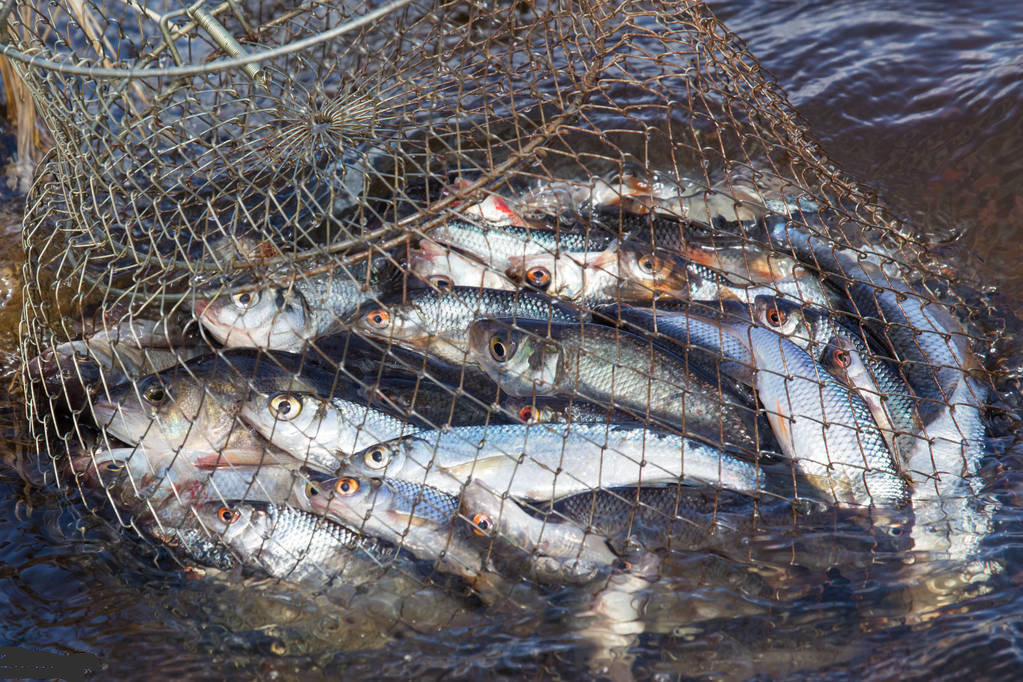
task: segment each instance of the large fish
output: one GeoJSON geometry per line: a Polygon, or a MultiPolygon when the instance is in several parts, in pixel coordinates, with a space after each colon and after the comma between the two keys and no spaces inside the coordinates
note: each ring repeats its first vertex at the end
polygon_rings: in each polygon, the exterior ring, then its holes
{"type": "Polygon", "coordinates": [[[664,351],[649,341],[617,329],[595,325],[544,324],[519,322],[513,326],[501,321],[480,320],[473,324],[470,334],[471,345],[478,362],[508,394],[523,397],[538,395],[572,395],[602,405],[609,405],[634,414],[636,419],[652,419],[680,433],[694,434],[717,444],[734,444],[755,453],[760,445],[754,411],[721,382],[709,379],[677,357],[664,351]]]}
{"type": "Polygon", "coordinates": [[[406,481],[456,495],[471,480],[517,499],[555,500],[599,487],[675,483],[683,479],[749,494],[759,492],[764,474],[754,465],[704,443],[639,425],[577,424],[471,426],[424,432],[369,447],[352,458],[340,471],[358,478],[381,478],[406,481]]]}

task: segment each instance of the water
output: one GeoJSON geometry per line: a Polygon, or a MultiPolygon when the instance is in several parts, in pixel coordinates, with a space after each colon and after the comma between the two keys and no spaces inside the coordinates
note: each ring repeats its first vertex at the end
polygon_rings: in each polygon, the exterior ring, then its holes
{"type": "MultiPolygon", "coordinates": [[[[896,211],[955,256],[948,266],[963,269],[1002,305],[1023,314],[1023,275],[1018,267],[1023,226],[1023,15],[1018,2],[776,2],[758,0],[711,5],[777,78],[839,165],[879,192],[896,211]]],[[[569,623],[572,604],[542,618],[502,617],[391,640],[316,601],[267,586],[257,588],[192,577],[157,550],[62,503],[58,492],[27,488],[11,470],[3,472],[0,485],[0,646],[13,644],[39,650],[96,654],[104,663],[103,676],[133,678],[153,671],[180,677],[411,677],[415,676],[576,677],[585,673],[569,623]]],[[[1021,548],[1023,533],[1017,498],[1023,489],[1023,449],[1009,439],[983,469],[988,490],[1004,504],[984,553],[1005,563],[1006,571],[978,590],[949,589],[957,603],[942,610],[925,583],[898,582],[896,568],[884,564],[811,571],[807,556],[840,549],[846,539],[820,534],[821,544],[800,551],[800,562],[747,567],[734,558],[701,556],[675,562],[671,594],[661,593],[649,609],[650,632],[637,641],[636,675],[750,677],[759,675],[814,678],[1018,678],[1023,668],[1021,548]]],[[[4,348],[13,349],[15,295],[0,314],[4,348]]],[[[1020,376],[1023,364],[1015,352],[1005,359],[1006,376],[1020,376]]],[[[4,288],[13,285],[13,275],[1,273],[4,288]]],[[[1014,337],[998,347],[1017,345],[1014,337]]]]}

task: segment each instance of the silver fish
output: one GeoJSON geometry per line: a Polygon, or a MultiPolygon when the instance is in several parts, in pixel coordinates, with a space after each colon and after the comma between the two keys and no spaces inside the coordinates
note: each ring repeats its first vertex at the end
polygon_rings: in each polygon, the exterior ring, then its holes
{"type": "Polygon", "coordinates": [[[357,478],[389,478],[427,486],[457,496],[470,479],[518,499],[553,500],[601,487],[680,482],[682,478],[749,494],[759,491],[762,475],[757,467],[701,442],[637,425],[581,424],[498,425],[457,427],[438,431],[428,431],[372,446],[357,454],[340,471],[357,478]]]}
{"type": "Polygon", "coordinates": [[[139,445],[152,452],[205,451],[214,458],[239,464],[263,462],[268,451],[267,442],[248,425],[237,419],[238,408],[253,390],[266,394],[294,390],[330,395],[335,386],[334,375],[297,356],[284,353],[275,354],[243,349],[237,349],[193,360],[181,366],[152,375],[137,383],[120,386],[95,400],[92,408],[96,423],[114,437],[124,442],[139,445]]]}
{"type": "Polygon", "coordinates": [[[684,263],[673,256],[660,254],[632,242],[614,244],[603,251],[573,252],[569,251],[521,257],[512,257],[507,272],[508,276],[554,296],[589,305],[617,301],[648,301],[660,296],[686,299],[691,296],[694,283],[702,280],[691,278],[684,263]]]}
{"type": "Polygon", "coordinates": [[[454,287],[445,291],[429,289],[415,290],[398,301],[386,301],[359,314],[353,326],[356,332],[372,338],[382,339],[424,354],[429,354],[456,365],[464,364],[467,360],[469,328],[474,319],[482,317],[499,317],[575,322],[586,319],[587,315],[572,307],[558,303],[541,294],[525,291],[514,292],[482,289],[475,287],[454,287]]]}
{"type": "Polygon", "coordinates": [[[407,550],[421,560],[434,562],[439,570],[459,576],[474,588],[486,602],[495,601],[508,594],[507,588],[494,574],[487,572],[482,551],[472,539],[472,532],[467,525],[455,523],[459,505],[458,498],[427,487],[399,481],[361,479],[346,476],[322,481],[310,489],[310,511],[327,517],[364,535],[385,541],[407,550]]]}
{"type": "Polygon", "coordinates": [[[764,406],[773,430],[785,453],[821,491],[832,496],[835,501],[857,505],[900,506],[909,499],[908,484],[899,474],[892,454],[866,405],[857,393],[840,383],[807,353],[783,336],[762,327],[750,326],[737,331],[736,338],[747,339],[756,364],[755,387],[764,406]]]}
{"type": "Polygon", "coordinates": [[[418,430],[414,425],[377,409],[338,397],[326,398],[316,394],[293,391],[278,391],[268,395],[253,391],[247,400],[241,404],[241,417],[272,443],[297,459],[323,471],[335,471],[341,460],[371,445],[396,438],[418,430]]]}
{"type": "Polygon", "coordinates": [[[410,273],[438,288],[465,287],[477,287],[487,289],[515,291],[520,286],[504,275],[504,270],[495,269],[478,259],[471,258],[452,249],[424,238],[410,255],[408,264],[410,273]]]}
{"type": "Polygon", "coordinates": [[[605,539],[569,521],[560,522],[527,514],[516,501],[490,488],[480,480],[475,479],[466,485],[461,497],[462,514],[478,534],[499,540],[517,553],[525,554],[531,577],[539,582],[550,583],[580,582],[590,579],[602,568],[617,563],[617,557],[609,548],[605,539]]]}
{"type": "Polygon", "coordinates": [[[474,323],[470,332],[470,343],[478,362],[506,393],[521,397],[537,395],[573,395],[601,405],[609,405],[634,414],[637,420],[652,419],[672,430],[697,435],[712,442],[733,444],[753,452],[759,447],[753,410],[747,406],[722,383],[705,377],[681,360],[642,338],[617,329],[595,325],[542,324],[519,321],[513,327],[501,321],[480,320],[474,323]]]}
{"type": "Polygon", "coordinates": [[[219,542],[230,548],[245,565],[257,567],[274,578],[307,584],[319,589],[336,582],[358,585],[378,579],[387,552],[371,539],[363,537],[340,525],[318,516],[285,505],[247,502],[213,502],[197,506],[196,515],[204,528],[219,542]]]}
{"type": "Polygon", "coordinates": [[[278,273],[272,276],[290,281],[288,286],[254,286],[251,290],[231,291],[203,291],[193,302],[194,314],[206,330],[227,347],[250,347],[263,349],[300,351],[315,339],[343,329],[343,320],[365,302],[378,296],[386,268],[376,263],[370,266],[364,261],[351,266],[339,266],[329,273],[307,277],[291,273],[278,273]]]}

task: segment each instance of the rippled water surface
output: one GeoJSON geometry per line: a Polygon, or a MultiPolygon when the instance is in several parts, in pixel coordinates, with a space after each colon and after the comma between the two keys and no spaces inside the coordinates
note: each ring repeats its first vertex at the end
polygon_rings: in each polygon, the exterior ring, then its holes
{"type": "MultiPolygon", "coordinates": [[[[778,2],[757,0],[710,4],[778,80],[834,159],[931,239],[951,245],[952,268],[970,268],[972,282],[991,292],[999,305],[1023,314],[1023,63],[1023,7],[1016,1],[968,2],[870,1],[778,2]]],[[[499,619],[469,619],[437,632],[409,633],[394,641],[350,624],[357,619],[341,611],[324,621],[324,604],[268,586],[246,588],[195,578],[156,550],[62,504],[58,492],[28,488],[10,469],[0,471],[0,645],[97,655],[106,667],[103,676],[148,677],[150,672],[179,677],[415,677],[419,676],[576,677],[583,673],[575,642],[558,623],[569,616],[554,611],[541,617],[506,614],[499,619]]],[[[740,567],[739,562],[702,556],[678,563],[671,594],[658,594],[651,608],[649,633],[637,641],[637,675],[749,677],[922,678],[1019,678],[1023,673],[1023,571],[1020,564],[1023,531],[1016,492],[1023,489],[1023,452],[1010,437],[983,469],[988,488],[1004,505],[984,553],[1006,568],[983,587],[950,590],[957,604],[941,609],[941,572],[923,573],[916,583],[897,582],[896,569],[880,565],[809,574],[805,566],[740,567]],[[724,587],[686,591],[693,585],[724,587]]],[[[16,296],[0,315],[0,343],[13,350],[16,296]]],[[[17,256],[8,252],[0,269],[0,298],[13,288],[17,256]]],[[[1010,353],[1003,364],[1009,379],[1022,375],[1018,353],[1010,353]]],[[[810,537],[799,551],[804,558],[818,552],[810,537]]],[[[842,543],[831,538],[822,546],[830,551],[842,543]]]]}

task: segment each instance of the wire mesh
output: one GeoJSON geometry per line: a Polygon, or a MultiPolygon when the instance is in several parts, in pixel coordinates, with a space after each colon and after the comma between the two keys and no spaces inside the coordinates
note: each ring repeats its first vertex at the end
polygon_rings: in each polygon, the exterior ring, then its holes
{"type": "Polygon", "coordinates": [[[5,49],[32,91],[55,142],[29,198],[23,354],[34,435],[67,488],[188,560],[223,568],[241,565],[314,590],[351,589],[388,574],[499,605],[535,603],[553,585],[592,591],[586,628],[600,658],[626,647],[643,628],[641,603],[676,569],[663,557],[710,550],[742,561],[854,566],[900,565],[911,553],[974,568],[993,512],[980,493],[990,383],[973,351],[992,342],[972,324],[978,314],[936,275],[926,247],[831,162],[746,47],[697,2],[396,3],[156,3],[70,1],[8,5],[5,49]]]}

